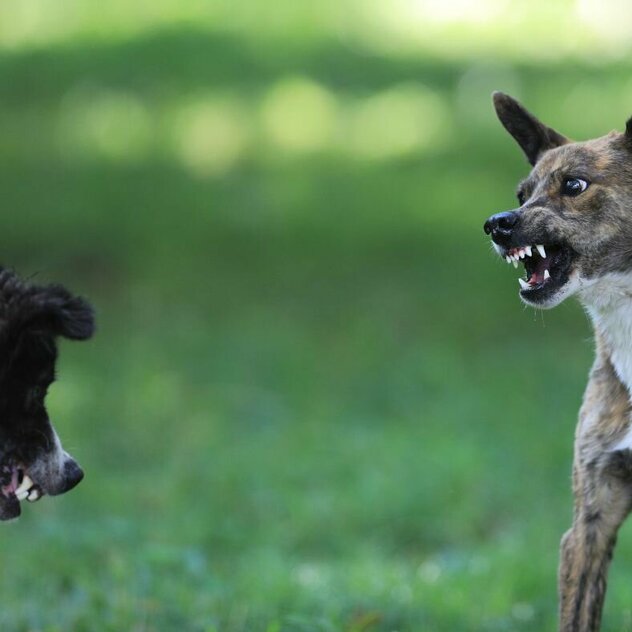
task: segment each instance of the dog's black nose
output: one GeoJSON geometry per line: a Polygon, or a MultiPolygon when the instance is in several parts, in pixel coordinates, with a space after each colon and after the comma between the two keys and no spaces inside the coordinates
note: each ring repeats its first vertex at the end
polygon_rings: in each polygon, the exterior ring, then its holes
{"type": "Polygon", "coordinates": [[[484,223],[484,233],[491,234],[492,238],[495,242],[503,245],[508,243],[511,237],[511,233],[519,218],[519,214],[515,211],[505,211],[492,216],[484,223]]]}
{"type": "Polygon", "coordinates": [[[84,478],[84,473],[80,466],[73,460],[71,458],[65,462],[63,475],[64,475],[62,486],[58,492],[59,494],[64,493],[74,488],[84,478]]]}

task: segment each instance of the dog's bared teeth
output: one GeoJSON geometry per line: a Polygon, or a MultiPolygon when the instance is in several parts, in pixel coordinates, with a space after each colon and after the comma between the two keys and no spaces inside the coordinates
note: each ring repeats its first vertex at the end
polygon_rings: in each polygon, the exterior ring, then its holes
{"type": "Polygon", "coordinates": [[[36,487],[35,487],[30,490],[28,494],[27,499],[29,502],[34,502],[40,498],[41,494],[40,490],[36,487]]]}
{"type": "Polygon", "coordinates": [[[28,493],[28,491],[34,484],[28,475],[25,474],[20,485],[16,488],[14,493],[18,499],[22,500],[21,495],[25,493],[24,498],[28,493]]]}
{"type": "Polygon", "coordinates": [[[519,254],[520,259],[524,259],[525,257],[525,251],[524,249],[520,249],[519,254]]]}
{"type": "Polygon", "coordinates": [[[551,275],[550,274],[548,269],[545,269],[543,276],[544,280],[545,280],[549,279],[551,275]]]}
{"type": "Polygon", "coordinates": [[[23,491],[15,493],[16,498],[21,501],[27,498],[28,494],[29,494],[28,490],[23,490],[23,491]]]}
{"type": "Polygon", "coordinates": [[[529,283],[528,283],[523,279],[520,277],[519,276],[518,280],[522,290],[531,288],[530,287],[529,283]]]}
{"type": "Polygon", "coordinates": [[[514,258],[513,262],[514,268],[517,268],[518,266],[518,262],[516,258],[514,258]]]}
{"type": "Polygon", "coordinates": [[[546,254],[544,246],[540,244],[541,245],[536,245],[536,248],[541,257],[544,259],[546,258],[546,254]]]}
{"type": "Polygon", "coordinates": [[[532,256],[532,250],[531,246],[526,246],[525,249],[526,255],[530,257],[532,256]]]}
{"type": "Polygon", "coordinates": [[[505,258],[507,263],[510,264],[512,263],[512,259],[508,254],[505,258]]]}

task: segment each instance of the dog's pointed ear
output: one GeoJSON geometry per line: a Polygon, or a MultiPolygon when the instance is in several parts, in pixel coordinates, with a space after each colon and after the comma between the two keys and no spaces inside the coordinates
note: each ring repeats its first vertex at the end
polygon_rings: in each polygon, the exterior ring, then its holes
{"type": "Polygon", "coordinates": [[[25,301],[17,304],[18,319],[22,324],[22,328],[28,330],[53,336],[61,336],[75,340],[84,340],[89,338],[93,335],[95,328],[94,312],[91,306],[85,299],[73,295],[61,285],[52,285],[41,287],[25,301]]]}
{"type": "Polygon", "coordinates": [[[495,110],[499,119],[505,128],[513,137],[521,147],[531,165],[535,165],[538,159],[544,151],[569,143],[568,139],[551,128],[545,125],[529,112],[517,101],[504,93],[496,91],[492,94],[495,110]]]}

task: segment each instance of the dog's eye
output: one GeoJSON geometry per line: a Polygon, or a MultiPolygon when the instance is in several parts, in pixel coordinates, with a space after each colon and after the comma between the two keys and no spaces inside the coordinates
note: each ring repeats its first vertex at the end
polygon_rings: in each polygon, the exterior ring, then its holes
{"type": "Polygon", "coordinates": [[[568,178],[563,181],[561,194],[569,196],[576,196],[585,191],[588,187],[588,182],[580,178],[568,178]]]}

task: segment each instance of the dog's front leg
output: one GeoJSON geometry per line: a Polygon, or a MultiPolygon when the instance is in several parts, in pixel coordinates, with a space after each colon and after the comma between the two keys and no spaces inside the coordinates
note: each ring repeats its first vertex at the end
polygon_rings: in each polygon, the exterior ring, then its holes
{"type": "Polygon", "coordinates": [[[576,509],[572,528],[562,538],[559,578],[560,600],[560,631],[565,632],[595,632],[599,630],[606,589],[607,572],[615,544],[617,531],[630,510],[630,493],[628,487],[618,475],[609,471],[612,467],[591,463],[586,471],[577,475],[580,479],[580,497],[576,499],[576,509]]]}
{"type": "Polygon", "coordinates": [[[629,433],[631,405],[628,391],[620,381],[598,337],[597,354],[585,393],[576,433],[573,472],[574,513],[573,526],[562,539],[559,575],[560,607],[560,629],[564,632],[595,632],[599,629],[606,588],[607,572],[616,541],[617,531],[632,507],[632,455],[629,450],[619,451],[613,449],[619,439],[629,433]]]}

